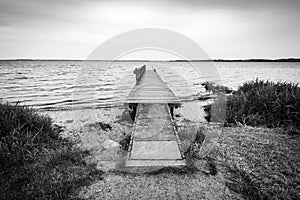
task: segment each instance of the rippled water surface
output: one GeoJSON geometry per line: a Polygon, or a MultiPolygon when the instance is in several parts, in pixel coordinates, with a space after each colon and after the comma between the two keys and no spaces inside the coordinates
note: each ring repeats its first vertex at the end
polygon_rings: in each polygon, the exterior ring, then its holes
{"type": "MultiPolygon", "coordinates": [[[[223,62],[209,63],[210,67],[216,66],[217,71],[219,76],[209,76],[210,72],[203,73],[196,70],[192,67],[193,63],[177,62],[115,62],[111,63],[102,61],[91,61],[87,62],[79,61],[0,61],[0,97],[2,101],[9,101],[14,102],[19,101],[28,105],[32,105],[37,108],[45,110],[61,110],[73,108],[76,109],[89,108],[112,107],[123,105],[124,100],[131,90],[135,83],[134,69],[145,64],[149,70],[155,68],[161,77],[179,98],[184,101],[192,99],[193,96],[200,95],[205,92],[201,84],[206,81],[214,81],[226,85],[235,89],[244,82],[258,78],[271,80],[275,81],[279,80],[299,83],[300,77],[300,63],[294,62],[285,63],[275,62],[223,62]]],[[[196,65],[209,65],[206,61],[196,65]]],[[[212,71],[211,73],[216,73],[216,71],[212,71]]]]}

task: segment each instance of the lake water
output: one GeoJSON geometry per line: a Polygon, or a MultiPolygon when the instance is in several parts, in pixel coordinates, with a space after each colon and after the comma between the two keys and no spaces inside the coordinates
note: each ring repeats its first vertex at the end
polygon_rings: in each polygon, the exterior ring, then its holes
{"type": "Polygon", "coordinates": [[[275,81],[284,81],[300,83],[300,63],[296,62],[217,62],[213,63],[203,62],[193,62],[189,63],[181,62],[115,62],[111,63],[102,61],[91,61],[87,62],[79,61],[0,61],[0,97],[1,101],[19,102],[31,105],[41,110],[60,110],[116,107],[120,107],[135,83],[135,76],[133,73],[134,68],[139,67],[145,64],[148,69],[156,69],[162,78],[179,98],[183,101],[191,101],[197,96],[205,94],[205,90],[200,84],[206,81],[213,81],[230,87],[234,89],[246,81],[250,81],[256,78],[275,81]]]}

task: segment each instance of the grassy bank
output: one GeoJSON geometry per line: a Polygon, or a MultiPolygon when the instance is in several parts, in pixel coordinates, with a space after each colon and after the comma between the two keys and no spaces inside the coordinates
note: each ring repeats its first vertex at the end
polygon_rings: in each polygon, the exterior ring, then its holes
{"type": "MultiPolygon", "coordinates": [[[[299,147],[300,123],[300,89],[297,84],[285,82],[273,82],[260,80],[256,80],[245,83],[230,95],[226,97],[226,109],[225,126],[241,126],[233,128],[221,128],[223,129],[219,139],[220,147],[218,150],[220,154],[215,156],[220,162],[227,172],[227,176],[226,186],[232,191],[240,195],[245,199],[300,199],[299,176],[299,167],[300,162],[299,157],[300,151],[299,147]],[[246,128],[243,126],[252,126],[258,128],[246,128]],[[280,128],[278,129],[263,129],[265,128],[280,128]]],[[[213,106],[220,107],[217,99],[213,105],[205,108],[209,112],[211,112],[213,106]]],[[[212,113],[209,113],[209,118],[213,121],[212,113]]]]}
{"type": "Polygon", "coordinates": [[[300,140],[299,136],[290,136],[282,133],[278,130],[272,129],[244,127],[220,127],[223,133],[220,135],[218,148],[209,155],[217,161],[218,169],[222,168],[225,172],[226,182],[226,187],[246,200],[266,200],[270,199],[279,200],[291,200],[300,198],[300,189],[299,185],[300,175],[300,159],[299,155],[300,151],[299,144],[300,140]]]}
{"type": "Polygon", "coordinates": [[[74,143],[63,138],[59,137],[60,127],[54,126],[50,117],[39,114],[36,110],[29,107],[16,104],[0,103],[0,186],[1,190],[0,195],[0,199],[70,199],[76,190],[78,188],[101,176],[101,172],[98,171],[92,166],[85,164],[84,159],[89,153],[74,147],[74,143]]]}
{"type": "Polygon", "coordinates": [[[236,124],[240,123],[244,125],[257,126],[265,126],[269,128],[273,128],[278,127],[286,129],[289,134],[300,134],[300,87],[296,84],[284,82],[270,82],[256,79],[255,81],[248,82],[239,87],[237,91],[233,95],[228,97],[227,101],[226,120],[227,123],[232,123],[236,124]]]}

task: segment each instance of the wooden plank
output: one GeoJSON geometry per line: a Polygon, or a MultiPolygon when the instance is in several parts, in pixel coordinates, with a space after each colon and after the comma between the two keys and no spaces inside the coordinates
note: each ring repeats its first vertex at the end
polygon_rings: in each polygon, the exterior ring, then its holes
{"type": "Polygon", "coordinates": [[[185,160],[128,160],[126,163],[126,167],[157,167],[155,166],[161,167],[165,167],[174,166],[178,167],[185,166],[185,160]]]}
{"type": "Polygon", "coordinates": [[[137,110],[134,128],[132,133],[133,137],[131,151],[125,165],[126,167],[139,166],[173,166],[178,165],[182,166],[185,163],[180,151],[178,144],[178,137],[176,137],[176,133],[173,126],[174,126],[169,112],[169,108],[167,104],[139,104],[137,110]],[[162,159],[162,162],[158,161],[162,159]]]}
{"type": "Polygon", "coordinates": [[[179,104],[179,100],[176,96],[161,79],[155,71],[151,70],[146,70],[135,86],[130,93],[128,97],[125,101],[127,103],[174,103],[179,104]]]}
{"type": "Polygon", "coordinates": [[[130,151],[125,166],[128,167],[144,167],[167,166],[185,166],[185,161],[182,156],[178,144],[179,144],[178,137],[174,128],[174,123],[171,117],[168,104],[177,105],[180,103],[176,96],[161,79],[155,71],[147,70],[142,74],[140,69],[135,69],[135,73],[139,74],[136,84],[130,93],[126,101],[127,104],[133,103],[137,104],[135,121],[133,129],[132,138],[130,145],[130,151]]]}
{"type": "Polygon", "coordinates": [[[178,146],[177,142],[175,141],[134,141],[133,143],[133,147],[130,158],[132,160],[173,160],[182,159],[178,146]]]}
{"type": "Polygon", "coordinates": [[[153,141],[157,140],[159,141],[172,140],[176,140],[175,134],[174,133],[172,129],[173,128],[173,124],[171,120],[171,118],[168,112],[168,106],[164,105],[152,105],[140,104],[139,106],[134,133],[134,139],[137,140],[144,140],[153,141]]]}

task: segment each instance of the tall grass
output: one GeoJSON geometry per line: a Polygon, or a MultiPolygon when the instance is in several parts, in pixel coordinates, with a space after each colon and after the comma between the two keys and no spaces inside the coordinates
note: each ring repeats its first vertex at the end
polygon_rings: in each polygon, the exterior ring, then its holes
{"type": "Polygon", "coordinates": [[[73,143],[65,139],[59,138],[59,130],[54,126],[50,117],[39,114],[35,109],[17,104],[0,103],[0,186],[1,190],[0,195],[0,199],[70,199],[74,191],[80,186],[85,184],[96,176],[101,175],[101,172],[96,171],[94,167],[85,164],[84,159],[89,153],[75,148],[74,149],[73,143]]]}
{"type": "Polygon", "coordinates": [[[1,135],[0,144],[0,157],[1,161],[6,161],[0,163],[0,169],[4,168],[24,162],[29,162],[35,159],[35,158],[40,151],[56,139],[58,138],[58,131],[54,130],[52,126],[52,119],[46,116],[40,115],[33,109],[29,107],[18,105],[18,103],[14,105],[7,103],[0,103],[0,137],[1,135]]]}
{"type": "Polygon", "coordinates": [[[227,106],[226,121],[229,123],[240,123],[244,125],[259,126],[265,126],[270,128],[279,127],[285,128],[291,133],[295,134],[300,132],[300,89],[297,84],[285,82],[273,82],[260,80],[256,79],[255,81],[251,81],[243,84],[233,95],[228,97],[227,102],[227,106]]]}

